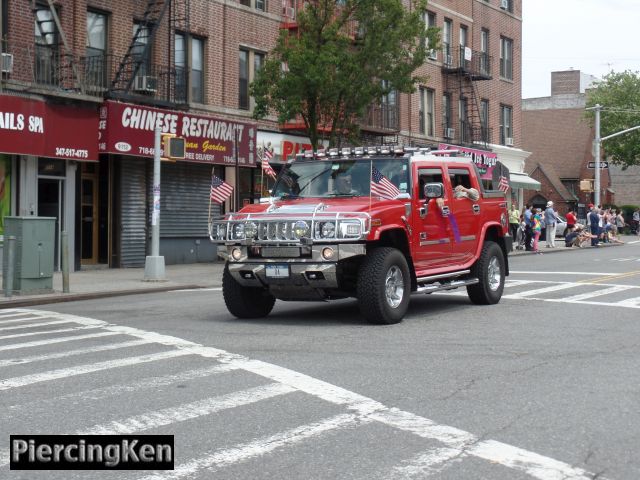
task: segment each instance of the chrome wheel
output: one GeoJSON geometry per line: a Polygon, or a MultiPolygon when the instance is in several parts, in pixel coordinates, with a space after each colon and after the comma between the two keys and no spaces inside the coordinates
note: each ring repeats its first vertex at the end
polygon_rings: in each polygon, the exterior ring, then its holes
{"type": "Polygon", "coordinates": [[[390,307],[397,308],[400,304],[404,296],[404,283],[402,271],[398,266],[394,265],[388,270],[385,281],[385,295],[386,301],[390,307]]]}
{"type": "Polygon", "coordinates": [[[494,256],[490,259],[487,271],[489,288],[493,291],[497,291],[500,287],[501,283],[501,270],[500,263],[497,257],[494,256]]]}

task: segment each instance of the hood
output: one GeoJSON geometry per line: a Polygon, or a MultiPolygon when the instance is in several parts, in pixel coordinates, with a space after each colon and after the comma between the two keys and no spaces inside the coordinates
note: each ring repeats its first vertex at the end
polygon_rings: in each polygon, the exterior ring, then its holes
{"type": "Polygon", "coordinates": [[[276,215],[311,215],[320,204],[319,212],[327,213],[348,212],[364,212],[371,213],[372,216],[381,210],[387,210],[396,206],[404,209],[404,204],[410,201],[405,199],[399,200],[383,200],[377,199],[370,203],[369,197],[351,197],[347,198],[311,198],[280,200],[275,201],[271,204],[250,204],[243,208],[239,213],[270,213],[276,215]]]}

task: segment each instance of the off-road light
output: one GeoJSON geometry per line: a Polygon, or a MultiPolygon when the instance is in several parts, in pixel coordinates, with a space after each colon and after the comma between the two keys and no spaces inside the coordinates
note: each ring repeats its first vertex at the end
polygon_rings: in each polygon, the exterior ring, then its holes
{"type": "Polygon", "coordinates": [[[249,239],[255,238],[258,231],[258,226],[253,222],[247,222],[244,227],[244,233],[246,238],[249,239]]]}
{"type": "Polygon", "coordinates": [[[341,155],[343,156],[347,156],[351,155],[351,151],[352,151],[350,147],[343,147],[341,150],[341,155]]]}
{"type": "Polygon", "coordinates": [[[356,147],[354,150],[354,154],[357,156],[361,156],[364,155],[364,148],[362,147],[356,147]]]}
{"type": "Polygon", "coordinates": [[[331,157],[337,157],[339,154],[339,149],[337,148],[330,148],[328,152],[328,155],[331,157]]]}
{"type": "Polygon", "coordinates": [[[308,235],[309,231],[309,226],[307,222],[302,220],[298,220],[300,221],[296,221],[293,227],[293,231],[294,235],[298,238],[306,237],[308,235]]]}
{"type": "Polygon", "coordinates": [[[332,222],[325,222],[321,224],[321,230],[320,230],[322,238],[333,238],[335,235],[335,224],[332,222]]]}
{"type": "Polygon", "coordinates": [[[242,251],[241,249],[236,247],[237,248],[233,248],[231,252],[231,257],[236,261],[240,260],[240,259],[242,255],[242,251]]]}
{"type": "Polygon", "coordinates": [[[324,247],[321,252],[322,256],[325,260],[330,260],[334,255],[334,249],[330,247],[324,247]]]}
{"type": "Polygon", "coordinates": [[[239,223],[234,225],[232,230],[233,234],[233,238],[237,240],[239,239],[243,239],[245,234],[244,233],[245,225],[241,223],[239,223]]]}

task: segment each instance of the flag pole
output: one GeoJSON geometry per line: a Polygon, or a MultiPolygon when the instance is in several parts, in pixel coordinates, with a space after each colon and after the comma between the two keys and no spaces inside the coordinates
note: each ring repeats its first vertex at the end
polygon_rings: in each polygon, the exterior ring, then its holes
{"type": "Polygon", "coordinates": [[[239,210],[239,169],[238,146],[238,131],[237,126],[234,129],[234,142],[235,164],[235,193],[234,197],[235,211],[238,212],[239,210]]]}
{"type": "Polygon", "coordinates": [[[262,198],[262,196],[264,189],[264,170],[262,162],[264,161],[265,157],[265,148],[266,148],[264,143],[263,141],[263,146],[261,162],[261,181],[260,183],[261,187],[260,198],[262,198]]]}

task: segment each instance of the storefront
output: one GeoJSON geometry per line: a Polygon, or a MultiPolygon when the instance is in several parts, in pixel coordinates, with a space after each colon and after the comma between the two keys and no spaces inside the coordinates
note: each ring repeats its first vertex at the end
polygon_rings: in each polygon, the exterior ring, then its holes
{"type": "Polygon", "coordinates": [[[109,203],[108,224],[110,233],[99,235],[98,242],[106,253],[106,263],[113,267],[131,267],[144,265],[150,241],[151,210],[154,144],[154,129],[157,122],[161,126],[162,132],[184,137],[186,142],[186,157],[184,161],[161,163],[160,252],[167,264],[190,263],[216,260],[216,248],[209,240],[207,231],[209,214],[216,215],[236,209],[236,202],[241,206],[253,198],[252,186],[256,164],[256,126],[252,124],[179,111],[166,110],[112,101],[107,101],[100,109],[99,139],[100,167],[108,171],[109,182],[105,186],[107,194],[101,194],[109,203]],[[236,193],[223,206],[210,202],[209,197],[212,173],[233,185],[236,193]]]}
{"type": "Polygon", "coordinates": [[[74,253],[69,262],[72,266],[78,264],[79,258],[76,254],[79,248],[78,175],[79,166],[92,164],[98,161],[97,140],[98,116],[96,107],[79,104],[61,104],[46,102],[39,99],[0,94],[0,236],[4,233],[4,217],[8,215],[55,217],[55,239],[54,268],[59,269],[61,262],[61,233],[66,230],[69,241],[69,251],[74,253]]]}

